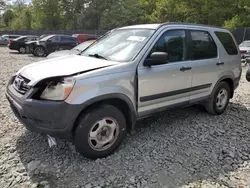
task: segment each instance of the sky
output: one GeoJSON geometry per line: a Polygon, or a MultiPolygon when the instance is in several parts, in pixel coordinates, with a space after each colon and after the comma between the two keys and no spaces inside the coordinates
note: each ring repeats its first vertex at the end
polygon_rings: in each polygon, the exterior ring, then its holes
{"type": "MultiPolygon", "coordinates": [[[[8,2],[12,4],[14,1],[15,3],[15,0],[6,0],[6,2],[10,1],[8,2]]],[[[33,0],[22,0],[26,3],[29,3],[33,0]]]]}

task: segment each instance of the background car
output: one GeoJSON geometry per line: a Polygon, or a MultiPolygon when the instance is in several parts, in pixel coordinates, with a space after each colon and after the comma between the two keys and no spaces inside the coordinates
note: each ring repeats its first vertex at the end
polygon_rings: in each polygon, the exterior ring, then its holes
{"type": "Polygon", "coordinates": [[[99,36],[98,35],[88,34],[74,34],[71,36],[76,37],[77,37],[80,42],[82,43],[89,40],[95,40],[99,38],[99,36]]]}
{"type": "Polygon", "coordinates": [[[76,37],[74,37],[66,35],[51,35],[46,37],[45,37],[37,42],[33,50],[33,55],[37,56],[42,57],[46,56],[53,52],[63,50],[70,50],[81,43],[80,42],[76,37]]]}
{"type": "Polygon", "coordinates": [[[25,43],[26,54],[27,53],[33,53],[33,50],[36,45],[37,41],[38,41],[48,36],[49,36],[53,34],[44,34],[46,35],[41,35],[38,40],[34,41],[29,41],[25,43]]]}
{"type": "Polygon", "coordinates": [[[86,41],[82,43],[70,50],[66,50],[58,51],[52,53],[47,56],[47,58],[54,58],[63,56],[68,55],[77,54],[75,55],[79,54],[93,43],[94,43],[95,40],[88,40],[90,41],[86,41]]]}
{"type": "Polygon", "coordinates": [[[0,45],[7,45],[8,44],[8,40],[5,38],[1,36],[0,37],[0,45]]]}
{"type": "Polygon", "coordinates": [[[9,40],[14,39],[20,37],[20,35],[1,35],[0,38],[0,45],[7,45],[9,42],[9,40]]]}
{"type": "Polygon", "coordinates": [[[26,53],[25,44],[25,42],[30,41],[35,41],[39,39],[39,37],[37,36],[30,35],[26,36],[22,36],[16,39],[12,40],[10,40],[8,45],[9,47],[9,49],[14,50],[20,51],[18,52],[20,53],[26,53]]]}
{"type": "Polygon", "coordinates": [[[246,40],[248,41],[243,41],[239,46],[240,51],[241,55],[241,61],[244,61],[245,63],[246,59],[246,58],[250,57],[250,40],[246,40]]]}

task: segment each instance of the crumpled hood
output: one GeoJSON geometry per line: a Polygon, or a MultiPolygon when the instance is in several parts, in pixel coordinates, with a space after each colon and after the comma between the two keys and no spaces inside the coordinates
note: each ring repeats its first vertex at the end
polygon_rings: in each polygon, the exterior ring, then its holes
{"type": "Polygon", "coordinates": [[[20,74],[25,77],[31,80],[28,85],[34,85],[41,80],[47,78],[61,76],[65,76],[75,74],[81,72],[105,67],[117,64],[119,63],[115,62],[95,58],[76,55],[70,55],[68,56],[64,56],[47,60],[42,61],[35,63],[30,64],[20,69],[16,74],[20,74]]]}

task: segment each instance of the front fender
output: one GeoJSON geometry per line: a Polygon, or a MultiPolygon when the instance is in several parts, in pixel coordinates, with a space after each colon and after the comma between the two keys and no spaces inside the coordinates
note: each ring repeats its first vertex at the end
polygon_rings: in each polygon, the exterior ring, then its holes
{"type": "Polygon", "coordinates": [[[87,107],[95,103],[111,99],[119,99],[125,102],[129,108],[132,117],[132,122],[136,122],[135,121],[137,114],[136,100],[135,89],[135,77],[133,71],[125,71],[127,72],[122,72],[93,77],[86,78],[82,79],[76,81],[74,88],[66,100],[67,103],[74,105],[81,106],[82,111],[87,107]]]}

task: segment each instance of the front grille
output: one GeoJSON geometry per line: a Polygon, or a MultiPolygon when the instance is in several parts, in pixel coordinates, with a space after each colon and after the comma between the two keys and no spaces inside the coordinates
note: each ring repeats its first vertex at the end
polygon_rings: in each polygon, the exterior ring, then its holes
{"type": "Polygon", "coordinates": [[[30,80],[24,77],[19,74],[19,75],[16,76],[13,83],[13,88],[14,86],[15,90],[22,94],[24,94],[28,92],[30,88],[30,86],[28,86],[28,84],[30,81],[30,80]]]}

